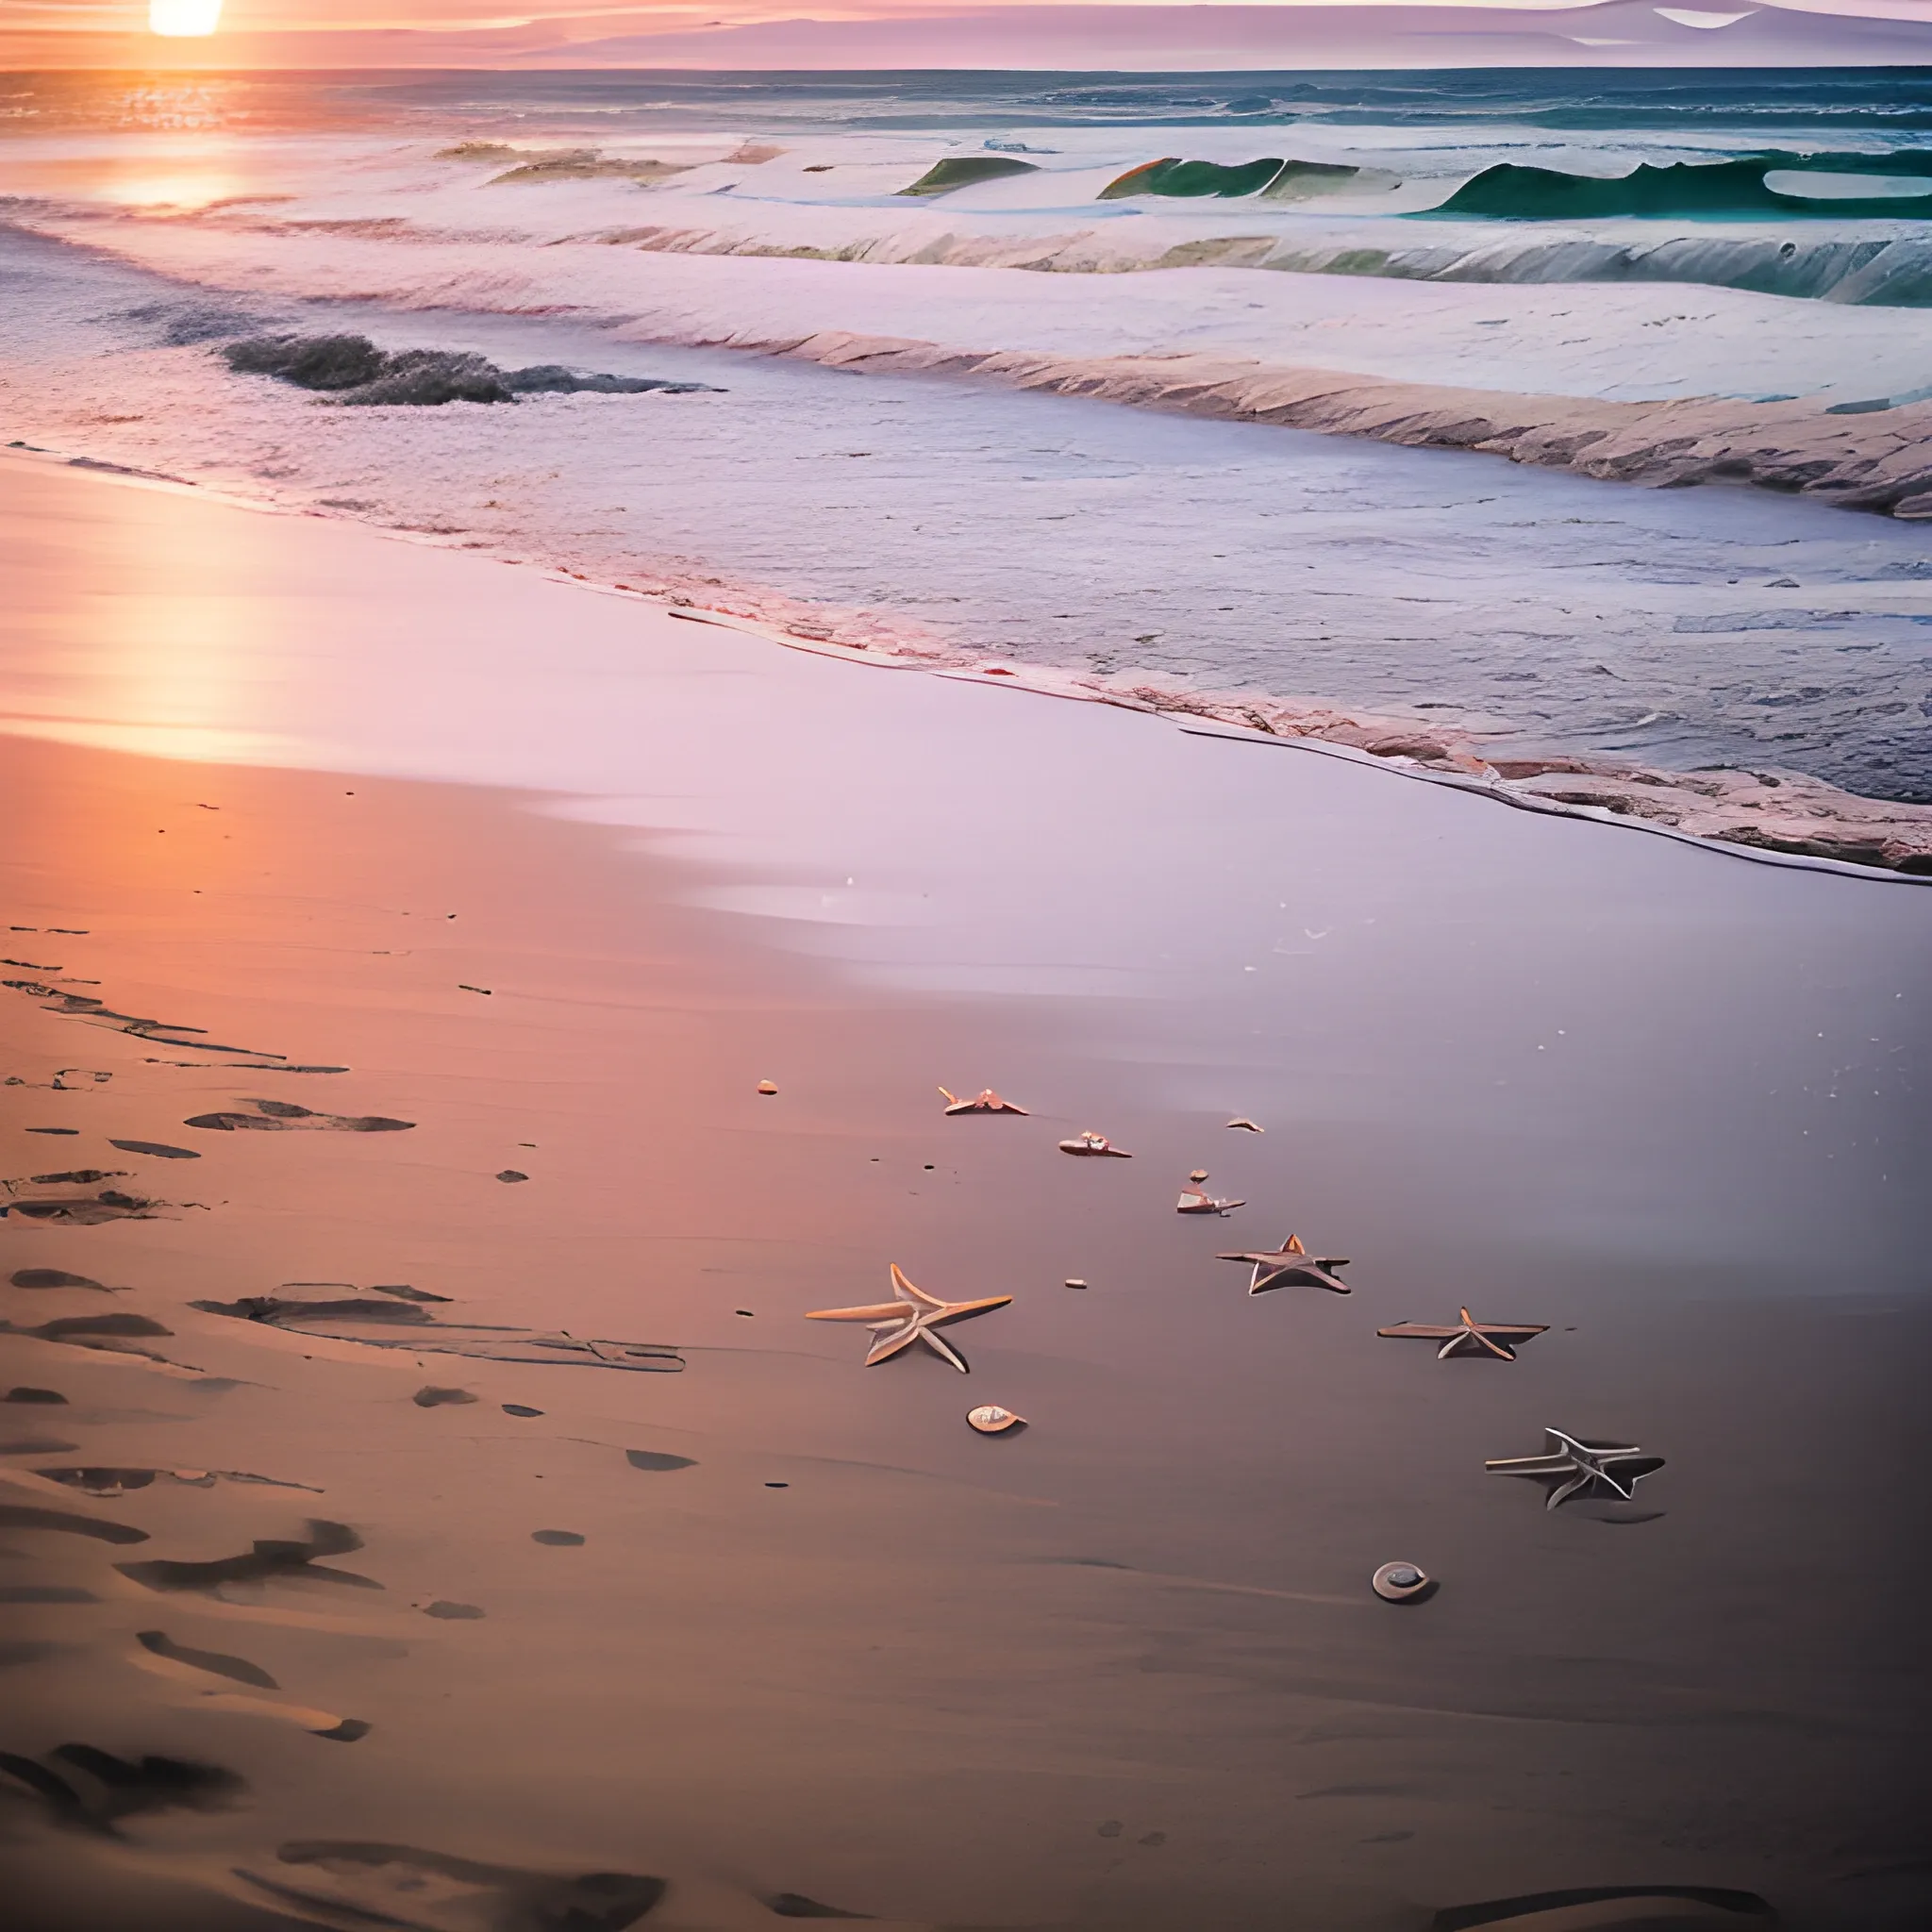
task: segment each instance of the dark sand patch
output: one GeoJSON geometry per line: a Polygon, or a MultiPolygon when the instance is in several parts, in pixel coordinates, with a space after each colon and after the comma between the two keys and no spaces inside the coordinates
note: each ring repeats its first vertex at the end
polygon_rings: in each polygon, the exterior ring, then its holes
{"type": "Polygon", "coordinates": [[[479,1607],[455,1601],[437,1599],[423,1607],[423,1613],[432,1618],[446,1621],[471,1621],[483,1619],[487,1613],[479,1607]]]}
{"type": "Polygon", "coordinates": [[[197,1159],[201,1158],[199,1153],[160,1142],[125,1139],[110,1138],[108,1143],[119,1150],[160,1158],[180,1159],[197,1159]]]}
{"type": "Polygon", "coordinates": [[[522,1418],[534,1418],[543,1416],[544,1410],[525,1405],[506,1403],[500,1406],[507,1415],[522,1418]]]}
{"type": "Polygon", "coordinates": [[[0,1753],[0,1768],[42,1798],[52,1822],[65,1826],[111,1833],[120,1819],[173,1809],[209,1811],[229,1808],[247,1788],[244,1779],[224,1768],[156,1755],[127,1759],[88,1744],[68,1741],[46,1755],[60,1767],[58,1771],[21,1754],[0,1753]],[[75,1771],[83,1774],[88,1783],[72,1782],[75,1771]]]}
{"type": "Polygon", "coordinates": [[[10,1215],[44,1224],[92,1225],[125,1219],[150,1220],[160,1218],[157,1210],[174,1205],[127,1194],[119,1191],[104,1190],[94,1195],[40,1200],[16,1200],[0,1207],[0,1216],[10,1215]]]}
{"type": "MultiPolygon", "coordinates": [[[[59,1016],[75,1018],[165,1045],[239,1056],[274,1064],[282,1071],[286,1058],[264,1049],[223,1045],[208,1039],[204,1029],[182,1023],[171,1023],[153,1018],[127,1014],[109,1008],[99,998],[68,992],[46,982],[18,979],[0,979],[0,986],[21,992],[59,1016]]],[[[63,1073],[83,1071],[66,1068],[63,1073]]],[[[97,1074],[97,1081],[108,1076],[97,1074]]]]}
{"type": "Polygon", "coordinates": [[[64,1288],[92,1290],[108,1292],[117,1291],[87,1276],[54,1268],[24,1268],[15,1271],[8,1278],[12,1287],[29,1290],[41,1290],[64,1288]]]}
{"type": "Polygon", "coordinates": [[[1752,1892],[1720,1888],[1662,1886],[1621,1886],[1554,1890],[1439,1910],[1432,1921],[1432,1932],[1474,1932],[1477,1927],[1511,1925],[1560,1913],[1563,1932],[1644,1932],[1644,1928],[1674,1932],[1679,1924],[1707,1924],[1711,1914],[1734,1915],[1741,1922],[1755,1921],[1767,1927],[1775,1924],[1777,1915],[1764,1899],[1752,1892]],[[1674,1904],[1705,1908],[1674,1919],[1668,1916],[1668,1907],[1674,1904]],[[1600,1916],[1584,1911],[1593,1906],[1613,1907],[1600,1916]]]}
{"type": "Polygon", "coordinates": [[[47,1341],[71,1341],[106,1338],[148,1337],[173,1337],[174,1331],[153,1318],[130,1312],[56,1318],[31,1327],[4,1324],[0,1331],[27,1335],[47,1341]]]}
{"type": "Polygon", "coordinates": [[[230,1583],[247,1584],[281,1580],[308,1580],[368,1590],[381,1590],[384,1585],[354,1573],[323,1567],[316,1558],[345,1554],[362,1547],[362,1539],[342,1524],[311,1518],[308,1541],[279,1539],[257,1540],[247,1554],[202,1562],[156,1559],[115,1566],[132,1580],[157,1591],[209,1591],[230,1583]]]}
{"type": "Polygon", "coordinates": [[[779,1918],[811,1920],[870,1921],[874,1915],[840,1909],[798,1893],[787,1891],[773,1895],[763,1902],[769,1911],[779,1918]]]}
{"type": "Polygon", "coordinates": [[[638,1450],[625,1450],[625,1459],[631,1468],[648,1472],[668,1472],[696,1466],[695,1459],[668,1453],[638,1450]]]}
{"type": "Polygon", "coordinates": [[[0,1455],[42,1455],[70,1453],[78,1449],[78,1444],[57,1438],[25,1438],[0,1442],[0,1455]]]}
{"type": "Polygon", "coordinates": [[[456,1324],[441,1320],[422,1303],[441,1299],[411,1291],[408,1303],[355,1297],[317,1301],[271,1296],[246,1297],[228,1303],[199,1299],[191,1305],[210,1313],[367,1346],[451,1355],[492,1361],[603,1368],[640,1373],[681,1373],[686,1363],[674,1346],[534,1331],[508,1324],[456,1324]]]}
{"type": "Polygon", "coordinates": [[[220,1131],[319,1131],[370,1133],[407,1131],[416,1124],[383,1116],[344,1116],[315,1111],[291,1103],[269,1099],[247,1099],[241,1108],[214,1111],[188,1118],[183,1124],[199,1129],[220,1131]]]}
{"type": "Polygon", "coordinates": [[[58,1318],[33,1326],[0,1322],[0,1334],[15,1334],[62,1345],[116,1354],[132,1355],[162,1363],[169,1358],[138,1345],[134,1338],[170,1337],[175,1332],[148,1317],[129,1313],[84,1317],[58,1318]]]}
{"type": "Polygon", "coordinates": [[[475,1404],[479,1398],[467,1390],[426,1385],[416,1392],[412,1399],[416,1406],[426,1408],[441,1406],[475,1404]]]}
{"type": "Polygon", "coordinates": [[[43,1605],[75,1605],[94,1603],[100,1600],[94,1592],[80,1587],[53,1585],[0,1585],[0,1604],[24,1606],[43,1605]]]}
{"type": "Polygon", "coordinates": [[[450,1907],[462,1924],[490,1926],[491,1932],[623,1932],[656,1907],[667,1890],[666,1880],[608,1871],[566,1877],[442,1855],[406,1845],[346,1840],[284,1842],[275,1855],[282,1865],[305,1868],[302,1885],[237,1868],[239,1876],[272,1897],[344,1915],[356,1924],[420,1925],[423,1899],[435,1898],[444,1908],[437,1917],[445,1924],[450,1907]]]}
{"type": "Polygon", "coordinates": [[[540,1544],[557,1547],[572,1547],[584,1545],[588,1539],[582,1534],[562,1529],[547,1528],[532,1531],[530,1540],[540,1544]]]}
{"type": "Polygon", "coordinates": [[[118,1493],[150,1487],[160,1473],[153,1469],[101,1466],[61,1466],[37,1470],[35,1474],[53,1481],[94,1494],[118,1493]]]}
{"type": "Polygon", "coordinates": [[[127,1525],[39,1506],[0,1503],[0,1529],[36,1529],[69,1534],[114,1544],[134,1544],[149,1541],[148,1532],[127,1525]]]}
{"type": "Polygon", "coordinates": [[[8,1390],[0,1401],[24,1405],[51,1405],[67,1406],[69,1398],[58,1391],[30,1386],[17,1386],[8,1390]]]}
{"type": "Polygon", "coordinates": [[[247,1659],[228,1654],[198,1649],[175,1642],[162,1630],[148,1630],[136,1633],[136,1641],[150,1654],[258,1689],[280,1690],[277,1680],[266,1671],[247,1659]]]}
{"type": "Polygon", "coordinates": [[[323,1493],[315,1486],[238,1471],[117,1466],[45,1466],[34,1472],[42,1477],[97,1495],[111,1495],[150,1487],[157,1481],[208,1491],[225,1481],[323,1493]]]}

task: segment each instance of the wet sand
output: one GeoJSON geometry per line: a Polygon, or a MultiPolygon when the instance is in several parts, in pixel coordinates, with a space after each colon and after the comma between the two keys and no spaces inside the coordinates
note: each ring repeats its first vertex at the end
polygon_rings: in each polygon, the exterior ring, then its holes
{"type": "Polygon", "coordinates": [[[1909,1459],[1923,1452],[1927,895],[1910,885],[1797,872],[1494,806],[1327,759],[1185,737],[1170,721],[811,658],[475,560],[99,479],[42,472],[11,499],[15,598],[5,623],[6,1155],[0,1281],[55,1270],[99,1285],[5,1286],[4,1386],[64,1396],[5,1405],[6,1857],[46,1932],[325,1925],[756,1927],[820,1904],[899,1925],[1417,1929],[1445,1907],[1574,1887],[1740,1888],[1801,1928],[1907,1926],[1925,1910],[1910,1770],[1926,1713],[1909,1459]],[[970,1376],[924,1351],[864,1370],[865,1330],[800,1317],[885,1296],[890,1262],[945,1298],[1015,1297],[951,1330],[970,1376]],[[1543,1503],[1483,1461],[1536,1453],[1548,1424],[1667,1457],[1629,1505],[1543,1503]],[[1275,1246],[1291,1231],[1348,1263],[1349,1298],[1301,1287],[1254,1298],[1220,1250],[1275,1246]],[[1476,1316],[1550,1324],[1513,1362],[1446,1361],[1375,1327],[1476,1316]],[[1426,1604],[1380,1604],[1368,1575],[1401,1557],[1442,1579],[1426,1604]],[[946,1119],[940,1086],[1000,1089],[1029,1115],[946,1119]],[[1246,1208],[1202,1221],[1173,1210],[1193,1167],[1246,1208]],[[220,1769],[197,1781],[56,1752],[72,1744],[220,1769]],[[1091,1125],[1136,1158],[1069,1160],[1055,1142],[1091,1125]],[[1030,1419],[1002,1439],[965,1426],[981,1401],[1030,1419]]]}

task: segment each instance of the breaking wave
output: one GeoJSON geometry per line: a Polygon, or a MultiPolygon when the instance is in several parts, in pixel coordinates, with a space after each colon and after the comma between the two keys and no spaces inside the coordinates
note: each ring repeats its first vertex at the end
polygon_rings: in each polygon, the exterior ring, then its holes
{"type": "Polygon", "coordinates": [[[1883,155],[1770,153],[1709,163],[1641,164],[1624,175],[1606,177],[1512,163],[1493,165],[1464,183],[1432,213],[1494,219],[1569,221],[1622,217],[1789,216],[1840,219],[1932,218],[1932,152],[1907,151],[1883,155]],[[1884,180],[1890,192],[1874,194],[1841,191],[1861,178],[1884,180]]]}

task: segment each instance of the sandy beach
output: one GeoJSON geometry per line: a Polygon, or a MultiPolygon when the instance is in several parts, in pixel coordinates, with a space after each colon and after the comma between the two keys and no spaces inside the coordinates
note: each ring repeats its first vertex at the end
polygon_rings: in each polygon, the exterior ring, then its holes
{"type": "Polygon", "coordinates": [[[812,1915],[906,1926],[1420,1932],[1508,1899],[1524,1927],[1744,1925],[1902,1932],[1931,1909],[1912,1788],[1926,1707],[1911,1471],[1922,1436],[1930,894],[1900,876],[1805,870],[1495,803],[1279,742],[1201,736],[1166,717],[812,653],[479,558],[19,458],[0,463],[5,1075],[5,1846],[30,1932],[262,1932],[288,1925],[731,1932],[812,1915]],[[866,1330],[802,1317],[888,1297],[891,1264],[944,1299],[1013,1298],[947,1330],[970,1374],[920,1349],[865,1369],[866,1330]],[[1629,1501],[1544,1502],[1484,1462],[1538,1454],[1550,1426],[1665,1458],[1629,1501]],[[1294,1236],[1344,1264],[1345,1298],[1305,1285],[1257,1295],[1222,1254],[1294,1236]],[[1544,1326],[1515,1361],[1450,1359],[1375,1329],[1474,1316],[1544,1326]],[[1369,1576],[1405,1559],[1441,1581],[1426,1602],[1380,1603],[1369,1576]],[[1069,1159],[1056,1143],[1090,1128],[1134,1158],[1069,1159]],[[948,1118],[941,1086],[1028,1111],[948,1118]],[[1231,1213],[1175,1214],[1194,1170],[1231,1213]],[[1006,1437],[966,1426],[985,1402],[1027,1419],[1006,1437]]]}

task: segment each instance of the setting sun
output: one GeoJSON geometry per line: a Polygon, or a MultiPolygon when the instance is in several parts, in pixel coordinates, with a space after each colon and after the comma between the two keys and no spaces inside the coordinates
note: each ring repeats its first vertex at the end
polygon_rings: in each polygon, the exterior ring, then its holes
{"type": "Polygon", "coordinates": [[[200,37],[213,34],[219,23],[223,0],[150,0],[149,27],[154,34],[165,37],[200,37]]]}

